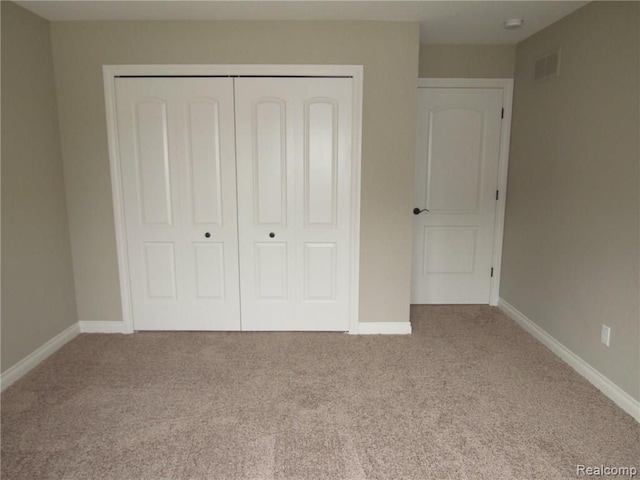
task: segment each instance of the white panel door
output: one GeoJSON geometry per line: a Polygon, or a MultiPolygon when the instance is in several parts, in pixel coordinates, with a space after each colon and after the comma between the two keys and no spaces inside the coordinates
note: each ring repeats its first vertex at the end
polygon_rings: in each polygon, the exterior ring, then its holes
{"type": "Polygon", "coordinates": [[[132,303],[135,330],[240,330],[235,166],[233,80],[228,78],[117,78],[116,85],[118,135],[132,303]]]}
{"type": "Polygon", "coordinates": [[[236,130],[240,251],[243,330],[289,330],[348,331],[349,262],[352,116],[352,79],[316,78],[238,78],[236,82],[236,130]]]}
{"type": "Polygon", "coordinates": [[[467,303],[489,304],[490,295],[501,129],[502,89],[458,88],[419,88],[418,129],[415,177],[415,207],[423,211],[417,214],[415,209],[411,301],[416,304],[467,303]]]}

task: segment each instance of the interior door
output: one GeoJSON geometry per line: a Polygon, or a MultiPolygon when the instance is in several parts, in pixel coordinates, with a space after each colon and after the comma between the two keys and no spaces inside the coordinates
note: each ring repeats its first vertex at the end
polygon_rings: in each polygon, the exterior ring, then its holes
{"type": "Polygon", "coordinates": [[[322,330],[347,331],[348,324],[352,101],[352,80],[344,78],[238,78],[236,82],[236,130],[240,252],[243,330],[322,330]]]}
{"type": "Polygon", "coordinates": [[[229,78],[117,78],[116,83],[117,115],[120,162],[134,325],[134,330],[240,330],[235,166],[233,80],[229,78]]]}
{"type": "Polygon", "coordinates": [[[418,129],[415,175],[414,235],[411,302],[417,304],[489,304],[490,295],[501,132],[502,90],[487,88],[419,88],[418,129]]]}

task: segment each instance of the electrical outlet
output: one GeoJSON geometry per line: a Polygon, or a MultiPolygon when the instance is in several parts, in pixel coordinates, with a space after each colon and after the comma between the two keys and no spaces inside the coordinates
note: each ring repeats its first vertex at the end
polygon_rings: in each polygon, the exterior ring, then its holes
{"type": "Polygon", "coordinates": [[[611,330],[610,327],[603,324],[602,326],[601,337],[601,341],[605,346],[609,347],[610,343],[611,330]]]}

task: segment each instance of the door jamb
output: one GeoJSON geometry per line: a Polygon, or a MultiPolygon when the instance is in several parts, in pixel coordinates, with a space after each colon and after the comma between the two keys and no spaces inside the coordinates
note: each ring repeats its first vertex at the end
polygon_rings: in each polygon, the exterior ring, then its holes
{"type": "Polygon", "coordinates": [[[510,140],[514,81],[510,78],[491,78],[487,79],[475,78],[464,79],[458,78],[418,78],[418,88],[493,88],[502,89],[504,114],[501,129],[500,147],[498,171],[498,184],[499,195],[496,205],[496,212],[494,228],[494,236],[492,256],[492,265],[494,274],[491,281],[489,304],[497,307],[499,295],[504,227],[507,193],[507,187],[510,140]]]}
{"type": "Polygon", "coordinates": [[[360,218],[363,86],[363,65],[103,65],[103,71],[108,141],[114,215],[123,323],[123,333],[134,333],[132,302],[125,228],[124,203],[117,131],[116,101],[115,94],[115,78],[122,76],[226,76],[231,77],[242,76],[309,77],[351,77],[353,84],[352,165],[349,286],[348,305],[348,333],[358,333],[359,307],[360,218]]]}

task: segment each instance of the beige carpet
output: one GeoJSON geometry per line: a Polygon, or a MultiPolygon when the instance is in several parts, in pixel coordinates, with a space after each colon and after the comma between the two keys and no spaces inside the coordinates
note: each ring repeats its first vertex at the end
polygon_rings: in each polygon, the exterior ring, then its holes
{"type": "Polygon", "coordinates": [[[315,333],[144,333],[127,336],[82,334],[2,394],[2,480],[75,479],[486,479],[576,479],[576,465],[640,466],[640,425],[495,308],[436,306],[412,308],[412,336],[356,336],[315,333]]]}

